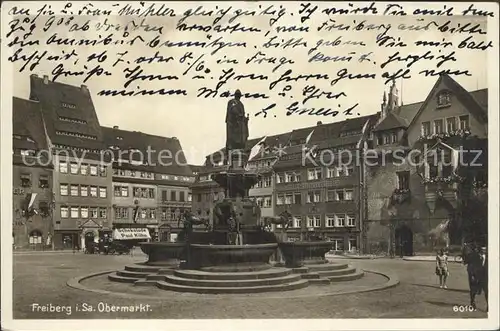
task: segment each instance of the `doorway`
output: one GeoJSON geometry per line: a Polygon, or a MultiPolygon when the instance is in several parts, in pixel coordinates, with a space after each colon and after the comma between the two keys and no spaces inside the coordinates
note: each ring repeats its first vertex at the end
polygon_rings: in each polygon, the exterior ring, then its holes
{"type": "Polygon", "coordinates": [[[94,232],[90,231],[88,232],[86,232],[84,238],[84,243],[85,247],[83,248],[89,247],[93,245],[95,239],[95,235],[94,232]]]}
{"type": "Polygon", "coordinates": [[[395,231],[396,254],[402,257],[405,256],[413,256],[413,232],[407,225],[403,225],[398,228],[395,231]]]}

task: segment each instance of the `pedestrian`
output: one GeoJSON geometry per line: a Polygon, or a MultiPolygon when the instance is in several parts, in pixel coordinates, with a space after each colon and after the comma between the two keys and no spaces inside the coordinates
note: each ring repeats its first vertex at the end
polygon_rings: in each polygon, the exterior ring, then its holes
{"type": "Polygon", "coordinates": [[[447,288],[446,282],[448,275],[449,277],[448,264],[448,257],[444,249],[440,249],[437,254],[436,257],[436,274],[439,278],[440,286],[440,288],[447,288]]]}

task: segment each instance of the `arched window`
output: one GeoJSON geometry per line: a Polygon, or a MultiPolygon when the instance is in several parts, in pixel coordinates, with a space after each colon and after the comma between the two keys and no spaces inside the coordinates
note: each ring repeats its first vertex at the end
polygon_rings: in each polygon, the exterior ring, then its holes
{"type": "Polygon", "coordinates": [[[42,244],[42,233],[38,230],[34,230],[30,232],[29,237],[29,243],[33,245],[40,244],[42,244]]]}

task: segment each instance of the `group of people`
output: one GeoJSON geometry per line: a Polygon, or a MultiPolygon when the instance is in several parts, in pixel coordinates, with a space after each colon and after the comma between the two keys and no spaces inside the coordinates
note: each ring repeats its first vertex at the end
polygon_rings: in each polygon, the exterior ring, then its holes
{"type": "MultiPolygon", "coordinates": [[[[486,247],[481,247],[473,243],[463,244],[461,256],[464,265],[466,265],[469,283],[470,299],[470,303],[472,307],[476,308],[475,299],[475,295],[480,295],[483,290],[487,302],[488,298],[488,265],[486,247]]],[[[439,278],[440,288],[446,289],[447,287],[446,283],[449,276],[448,260],[449,250],[444,248],[438,251],[436,257],[436,264],[435,273],[439,278]]]]}

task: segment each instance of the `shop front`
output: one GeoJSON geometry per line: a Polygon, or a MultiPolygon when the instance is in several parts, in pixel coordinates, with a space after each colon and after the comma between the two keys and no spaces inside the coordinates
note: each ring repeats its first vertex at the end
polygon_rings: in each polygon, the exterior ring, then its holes
{"type": "Polygon", "coordinates": [[[125,227],[114,227],[112,234],[112,239],[115,241],[119,241],[130,247],[134,246],[138,246],[142,242],[150,242],[152,237],[148,228],[144,226],[130,226],[125,227]]]}
{"type": "Polygon", "coordinates": [[[58,250],[71,249],[75,249],[79,250],[81,245],[80,238],[81,230],[77,229],[71,229],[66,230],[55,230],[54,235],[54,249],[58,250]]]}

